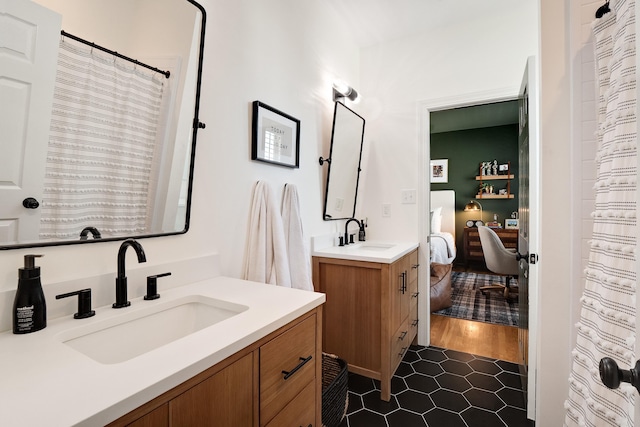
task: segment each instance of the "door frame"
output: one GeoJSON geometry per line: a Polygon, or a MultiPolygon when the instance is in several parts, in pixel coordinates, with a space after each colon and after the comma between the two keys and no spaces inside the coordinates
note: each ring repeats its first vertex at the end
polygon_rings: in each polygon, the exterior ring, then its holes
{"type": "Polygon", "coordinates": [[[417,337],[419,345],[430,346],[430,301],[429,297],[430,283],[429,265],[430,253],[429,235],[430,231],[430,176],[429,172],[430,158],[430,112],[519,99],[520,86],[513,86],[484,91],[434,99],[419,101],[417,107],[421,152],[420,175],[420,198],[421,202],[418,207],[420,245],[421,249],[419,263],[425,267],[420,271],[427,279],[419,283],[418,307],[426,307],[426,312],[420,309],[426,317],[419,322],[417,337]]]}

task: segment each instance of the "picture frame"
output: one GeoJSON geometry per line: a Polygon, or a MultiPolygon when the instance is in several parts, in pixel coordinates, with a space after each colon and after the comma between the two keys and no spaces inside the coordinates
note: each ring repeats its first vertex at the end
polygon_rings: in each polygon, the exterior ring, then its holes
{"type": "Polygon", "coordinates": [[[293,168],[299,168],[300,146],[300,120],[257,100],[253,102],[251,159],[272,164],[293,168]]]}
{"type": "Polygon", "coordinates": [[[517,219],[505,219],[504,222],[505,229],[518,229],[519,227],[519,220],[517,219]]]}
{"type": "Polygon", "coordinates": [[[430,183],[448,183],[448,159],[436,159],[430,161],[430,183]]]}

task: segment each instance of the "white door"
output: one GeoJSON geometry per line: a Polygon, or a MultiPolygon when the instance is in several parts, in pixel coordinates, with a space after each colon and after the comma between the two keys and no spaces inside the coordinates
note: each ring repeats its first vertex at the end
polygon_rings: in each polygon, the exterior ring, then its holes
{"type": "Polygon", "coordinates": [[[28,0],[0,0],[0,201],[0,245],[37,240],[40,220],[39,209],[25,207],[22,202],[31,198],[40,202],[42,194],[58,48],[61,26],[61,15],[28,0]]]}
{"type": "Polygon", "coordinates": [[[537,266],[538,260],[539,224],[540,203],[538,198],[539,190],[538,173],[539,159],[538,128],[537,91],[535,65],[535,59],[531,56],[527,62],[519,97],[519,222],[519,233],[518,252],[523,255],[520,260],[519,289],[519,342],[520,364],[525,367],[526,381],[523,385],[527,399],[527,414],[530,419],[535,419],[536,367],[536,359],[538,304],[538,275],[537,266]]]}

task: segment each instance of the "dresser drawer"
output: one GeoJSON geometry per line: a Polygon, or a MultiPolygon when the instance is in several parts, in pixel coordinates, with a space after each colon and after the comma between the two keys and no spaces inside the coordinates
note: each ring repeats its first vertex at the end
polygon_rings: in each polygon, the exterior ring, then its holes
{"type": "Polygon", "coordinates": [[[316,357],[316,315],[310,317],[262,346],[260,350],[260,425],[266,425],[314,379],[316,374],[316,363],[321,363],[316,357]]]}

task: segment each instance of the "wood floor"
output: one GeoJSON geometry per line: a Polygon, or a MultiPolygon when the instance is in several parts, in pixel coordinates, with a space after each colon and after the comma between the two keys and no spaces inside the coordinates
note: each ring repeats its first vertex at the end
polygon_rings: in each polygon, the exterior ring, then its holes
{"type": "Polygon", "coordinates": [[[487,323],[460,319],[444,316],[431,314],[431,345],[442,348],[450,349],[511,362],[519,364],[518,353],[518,327],[497,325],[487,323]]]}

